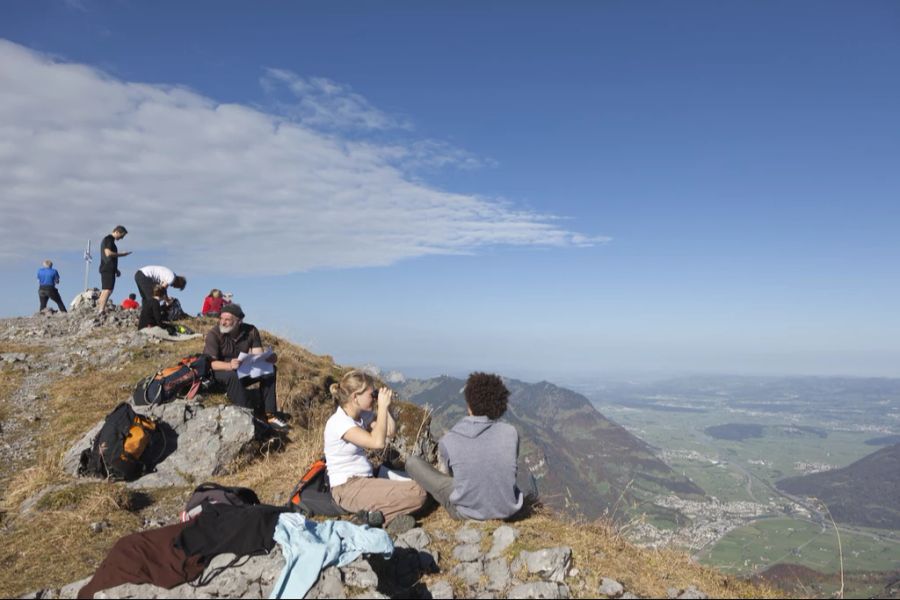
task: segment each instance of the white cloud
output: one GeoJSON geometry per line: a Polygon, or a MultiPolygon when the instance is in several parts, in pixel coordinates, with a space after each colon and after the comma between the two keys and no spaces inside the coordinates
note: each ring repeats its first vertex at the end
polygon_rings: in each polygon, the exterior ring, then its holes
{"type": "MultiPolygon", "coordinates": [[[[439,190],[410,177],[394,164],[399,160],[442,155],[427,142],[404,145],[359,142],[247,106],[221,104],[182,87],[123,82],[85,65],[61,63],[10,42],[0,41],[0,263],[54,251],[81,248],[88,237],[99,238],[120,222],[129,228],[128,248],[147,254],[158,250],[175,270],[279,274],[311,269],[388,265],[403,259],[432,254],[470,253],[489,245],[587,246],[608,240],[564,230],[553,216],[524,211],[497,200],[439,190]]],[[[350,102],[317,102],[313,121],[366,128],[398,126],[356,94],[350,102]]],[[[316,94],[347,96],[347,88],[326,80],[311,80],[316,94]]]]}
{"type": "Polygon", "coordinates": [[[272,68],[267,68],[260,81],[264,89],[272,95],[284,88],[291,93],[291,101],[279,103],[281,110],[305,125],[320,128],[378,130],[403,129],[412,129],[411,122],[393,117],[374,107],[363,97],[355,92],[349,87],[325,78],[304,78],[288,70],[272,68]]]}

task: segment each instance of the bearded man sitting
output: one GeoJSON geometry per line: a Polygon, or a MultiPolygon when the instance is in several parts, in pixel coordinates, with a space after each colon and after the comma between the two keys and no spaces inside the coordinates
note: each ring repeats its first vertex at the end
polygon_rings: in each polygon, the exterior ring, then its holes
{"type": "MultiPolygon", "coordinates": [[[[250,354],[261,354],[263,350],[260,334],[256,327],[243,321],[245,316],[239,304],[230,304],[222,307],[218,325],[208,332],[205,339],[204,353],[210,357],[213,376],[217,386],[225,388],[226,395],[234,405],[253,409],[256,416],[265,421],[275,430],[287,430],[288,426],[277,414],[276,383],[277,370],[273,365],[273,373],[259,378],[239,377],[237,370],[242,362],[237,358],[241,353],[250,354]],[[252,406],[245,388],[259,381],[263,406],[252,406]]],[[[278,357],[274,354],[266,360],[274,365],[278,357]]]]}

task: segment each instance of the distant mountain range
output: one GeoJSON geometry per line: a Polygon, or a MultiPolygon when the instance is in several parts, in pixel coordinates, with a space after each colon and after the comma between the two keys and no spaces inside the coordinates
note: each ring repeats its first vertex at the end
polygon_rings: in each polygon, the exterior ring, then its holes
{"type": "MultiPolygon", "coordinates": [[[[511,395],[509,408],[504,419],[516,427],[520,434],[520,456],[537,476],[544,504],[568,513],[593,519],[607,513],[620,518],[635,510],[654,514],[679,523],[681,516],[651,504],[654,498],[672,493],[693,498],[704,496],[703,490],[686,478],[675,473],[655,455],[650,446],[598,412],[584,396],[547,382],[530,384],[510,379],[504,379],[511,395]]],[[[432,431],[438,437],[467,413],[462,392],[464,380],[445,376],[426,380],[411,380],[395,385],[401,396],[418,405],[428,405],[434,410],[432,431]]]]}
{"type": "Polygon", "coordinates": [[[900,443],[881,449],[860,459],[844,468],[781,480],[775,485],[783,491],[792,495],[818,498],[826,504],[835,521],[866,527],[892,529],[900,529],[900,443]]]}

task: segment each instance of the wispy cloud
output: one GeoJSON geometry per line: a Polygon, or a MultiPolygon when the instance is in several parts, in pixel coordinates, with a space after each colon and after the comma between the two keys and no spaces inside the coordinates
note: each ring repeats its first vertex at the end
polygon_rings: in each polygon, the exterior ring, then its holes
{"type": "MultiPolygon", "coordinates": [[[[44,254],[48,251],[79,248],[87,237],[99,238],[115,224],[124,223],[132,233],[127,241],[146,253],[161,252],[176,270],[278,274],[314,269],[385,265],[422,255],[471,253],[490,245],[588,246],[608,239],[567,231],[554,216],[522,210],[499,200],[439,190],[413,178],[395,164],[400,160],[443,155],[426,141],[404,145],[357,141],[336,132],[321,132],[312,123],[364,128],[399,126],[356,94],[347,102],[317,102],[309,120],[295,121],[248,106],[219,103],[183,87],[139,84],[118,80],[88,66],[61,62],[0,39],[0,247],[0,263],[44,254]]],[[[347,93],[347,88],[324,79],[309,84],[325,98],[347,93]]]]}
{"type": "Polygon", "coordinates": [[[275,96],[278,92],[287,91],[291,99],[280,102],[280,108],[298,121],[310,126],[320,128],[375,130],[412,129],[412,124],[407,120],[391,116],[373,106],[362,96],[356,93],[348,86],[320,77],[304,78],[288,70],[272,68],[267,68],[260,80],[262,86],[269,93],[275,96]]]}

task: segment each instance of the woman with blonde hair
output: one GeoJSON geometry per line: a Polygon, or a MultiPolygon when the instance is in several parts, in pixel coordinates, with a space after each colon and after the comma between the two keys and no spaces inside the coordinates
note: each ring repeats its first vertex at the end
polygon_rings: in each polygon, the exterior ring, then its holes
{"type": "Polygon", "coordinates": [[[362,511],[381,512],[388,529],[396,533],[414,526],[416,520],[409,514],[423,507],[427,497],[423,488],[411,480],[398,481],[374,476],[373,468],[366,455],[366,450],[382,450],[396,429],[396,424],[388,409],[393,398],[393,391],[386,387],[377,390],[373,376],[359,370],[354,370],[345,374],[339,383],[331,384],[330,391],[337,405],[335,412],[327,421],[324,434],[324,445],[328,475],[334,500],[345,510],[355,513],[362,511]],[[372,411],[377,398],[377,413],[372,411]]]}

